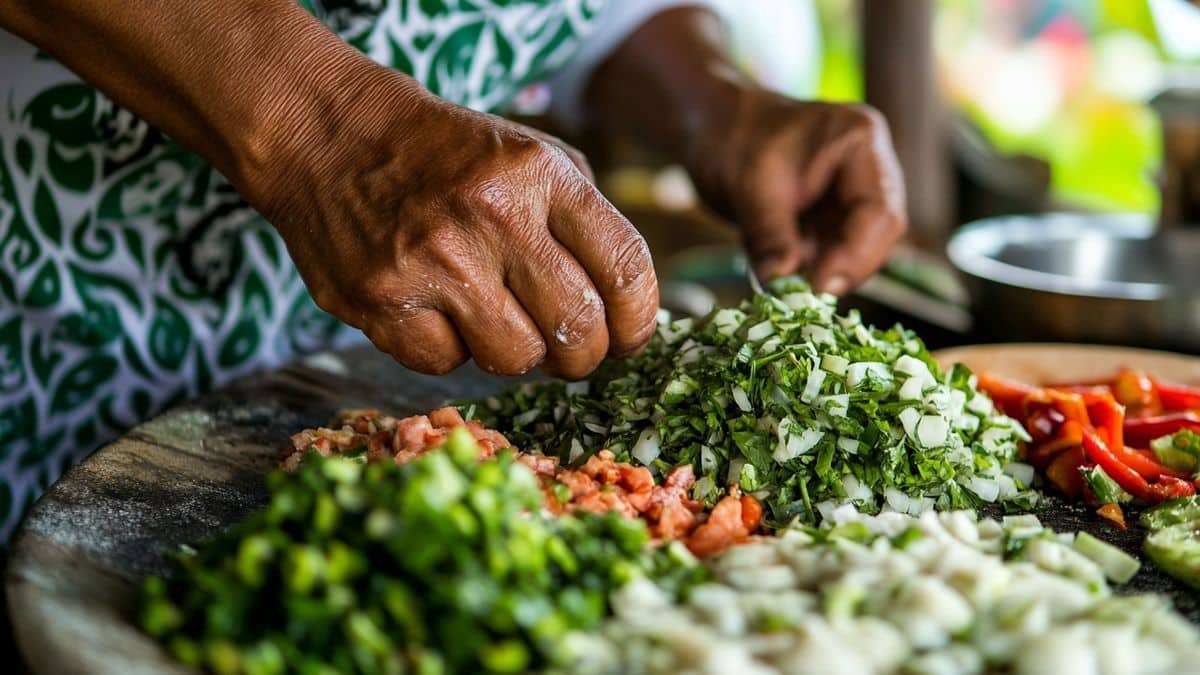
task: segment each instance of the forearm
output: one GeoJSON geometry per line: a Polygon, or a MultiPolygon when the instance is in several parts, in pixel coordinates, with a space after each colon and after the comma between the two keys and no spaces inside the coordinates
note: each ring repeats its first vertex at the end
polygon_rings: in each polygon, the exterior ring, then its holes
{"type": "Polygon", "coordinates": [[[736,114],[741,91],[755,87],[754,83],[738,69],[731,58],[725,26],[711,10],[699,6],[670,9],[654,16],[630,36],[594,73],[586,91],[586,100],[598,126],[605,130],[632,134],[676,161],[691,163],[698,150],[698,137],[722,126],[736,114]]]}
{"type": "Polygon", "coordinates": [[[347,79],[370,73],[369,62],[290,0],[214,0],[205,2],[137,0],[9,0],[0,3],[0,25],[44,50],[119,103],[158,127],[174,140],[205,157],[236,184],[271,169],[270,165],[287,143],[321,134],[322,119],[352,87],[346,85],[347,79]]]}

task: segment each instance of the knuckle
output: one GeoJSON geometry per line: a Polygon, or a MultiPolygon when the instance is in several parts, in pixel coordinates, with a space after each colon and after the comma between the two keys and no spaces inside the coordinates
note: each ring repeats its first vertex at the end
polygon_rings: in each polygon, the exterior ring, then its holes
{"type": "Polygon", "coordinates": [[[423,295],[439,295],[442,290],[440,278],[459,283],[468,283],[473,279],[478,278],[483,261],[473,254],[474,248],[464,233],[453,227],[443,227],[429,231],[416,247],[417,251],[416,259],[421,261],[424,272],[423,288],[418,289],[423,295]]]}
{"type": "Polygon", "coordinates": [[[625,342],[634,350],[639,349],[647,344],[654,334],[656,327],[656,323],[652,314],[650,318],[641,322],[631,330],[625,342]]]}
{"type": "Polygon", "coordinates": [[[584,358],[577,358],[569,360],[556,359],[553,363],[547,363],[546,370],[553,375],[568,380],[579,380],[584,378],[594,371],[601,363],[605,355],[601,354],[589,355],[584,358]]]}
{"type": "Polygon", "coordinates": [[[501,375],[518,375],[526,373],[540,363],[546,356],[546,345],[538,335],[523,335],[515,338],[506,353],[496,355],[491,358],[486,358],[476,353],[476,360],[482,369],[490,373],[501,375]]]}
{"type": "Polygon", "coordinates": [[[628,230],[615,245],[613,264],[613,283],[617,291],[638,290],[654,278],[653,265],[648,247],[643,237],[629,226],[628,230]]]}
{"type": "Polygon", "coordinates": [[[522,201],[514,192],[512,180],[500,175],[493,175],[464,186],[458,193],[457,199],[460,212],[468,222],[482,220],[497,224],[504,224],[517,221],[520,214],[522,201]]]}
{"type": "MultiPolygon", "coordinates": [[[[410,369],[427,374],[438,375],[444,375],[454,370],[466,360],[466,356],[452,347],[443,345],[439,346],[427,345],[422,348],[414,350],[399,350],[391,352],[398,361],[410,369]]],[[[416,340],[406,340],[405,342],[416,342],[416,340]]]]}
{"type": "Polygon", "coordinates": [[[575,350],[589,343],[604,324],[605,316],[603,304],[597,293],[590,288],[586,288],[579,299],[564,299],[565,314],[555,327],[552,337],[556,348],[566,350],[575,350]]]}
{"type": "Polygon", "coordinates": [[[849,115],[849,119],[857,126],[866,128],[874,131],[887,129],[887,123],[886,119],[880,111],[870,105],[855,103],[853,104],[847,104],[845,109],[849,115]]]}
{"type": "Polygon", "coordinates": [[[450,357],[442,356],[438,356],[429,359],[423,363],[425,369],[417,369],[428,374],[435,375],[444,375],[450,373],[460,365],[461,361],[450,357]]]}

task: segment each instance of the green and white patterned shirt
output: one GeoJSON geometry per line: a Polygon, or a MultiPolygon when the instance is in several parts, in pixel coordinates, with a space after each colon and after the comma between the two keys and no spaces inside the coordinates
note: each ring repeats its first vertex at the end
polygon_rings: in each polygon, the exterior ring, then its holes
{"type": "MultiPolygon", "coordinates": [[[[6,542],[20,516],[49,484],[93,449],[165,407],[262,368],[274,367],[304,353],[357,341],[362,336],[314,307],[278,236],[213,169],[28,44],[0,30],[0,230],[0,542],[6,542]]],[[[408,72],[444,98],[479,110],[500,111],[523,86],[560,71],[558,109],[579,116],[571,101],[590,68],[651,13],[677,3],[658,0],[312,0],[303,4],[345,39],[377,61],[408,72]]]]}

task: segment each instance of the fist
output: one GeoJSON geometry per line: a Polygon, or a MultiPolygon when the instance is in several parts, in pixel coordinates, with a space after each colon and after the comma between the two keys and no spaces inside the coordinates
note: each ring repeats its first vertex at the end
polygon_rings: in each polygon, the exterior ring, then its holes
{"type": "Polygon", "coordinates": [[[548,372],[568,378],[585,377],[607,355],[623,355],[642,348],[653,332],[658,301],[657,284],[649,252],[639,232],[595,189],[582,156],[558,140],[504,120],[452,105],[426,92],[405,76],[389,72],[376,74],[335,111],[322,135],[301,140],[275,181],[249,191],[261,197],[251,200],[279,230],[317,305],[363,331],[376,346],[413,370],[440,375],[473,358],[484,371],[500,374],[520,374],[543,362],[548,372]]]}

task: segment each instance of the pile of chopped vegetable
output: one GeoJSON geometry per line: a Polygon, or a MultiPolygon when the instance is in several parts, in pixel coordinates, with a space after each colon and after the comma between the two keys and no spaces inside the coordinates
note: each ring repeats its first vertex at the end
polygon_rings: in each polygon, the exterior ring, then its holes
{"type": "Polygon", "coordinates": [[[605,450],[592,455],[580,466],[573,468],[562,466],[557,457],[518,452],[504,436],[474,420],[466,422],[456,408],[446,407],[425,414],[399,418],[381,414],[376,410],[344,410],[336,416],[329,427],[302,430],[291,437],[292,445],[280,466],[293,471],[307,454],[314,452],[324,456],[341,455],[367,461],[392,461],[403,464],[440,448],[447,435],[460,428],[470,433],[478,444],[480,461],[491,460],[498,450],[507,448],[516,452],[516,460],[535,472],[544,496],[543,509],[555,514],[585,511],[601,514],[611,511],[645,521],[654,540],[681,540],[695,555],[706,556],[743,541],[758,530],[763,508],[753,497],[742,495],[735,485],[712,506],[688,497],[695,480],[691,465],[678,466],[657,482],[648,468],[617,461],[612,453],[605,450]]]}
{"type": "Polygon", "coordinates": [[[930,509],[968,508],[999,500],[1027,509],[1037,495],[1027,489],[1033,468],[1014,462],[1024,431],[975,389],[973,375],[961,365],[943,374],[920,340],[901,326],[882,331],[863,324],[857,312],[836,316],[834,296],[814,294],[805,282],[792,278],[773,281],[770,293],[760,293],[737,308],[722,309],[697,322],[661,316],[659,330],[644,353],[634,359],[611,362],[587,382],[524,384],[483,402],[463,406],[465,413],[501,430],[520,447],[549,454],[577,466],[604,448],[662,474],[679,465],[692,465],[698,477],[692,496],[711,504],[732,484],[765,502],[770,522],[780,526],[797,517],[811,524],[840,504],[851,504],[868,513],[886,507],[915,515],[930,509]]]}
{"type": "Polygon", "coordinates": [[[651,549],[645,524],[613,513],[548,516],[541,511],[542,495],[535,475],[504,452],[492,461],[478,462],[481,449],[469,431],[460,427],[449,432],[442,452],[428,452],[402,466],[392,462],[370,463],[310,453],[294,473],[278,471],[269,479],[270,501],[266,507],[219,537],[171,556],[173,575],[146,579],[140,605],[141,625],[183,663],[221,674],[350,673],[522,672],[555,664],[565,634],[595,627],[610,613],[609,593],[630,581],[649,575],[670,595],[707,574],[678,542],[651,549]]]}
{"type": "Polygon", "coordinates": [[[1098,507],[1098,514],[1122,528],[1126,527],[1121,505],[1134,501],[1148,505],[1195,494],[1200,455],[1200,389],[1165,383],[1138,371],[1123,369],[1113,377],[1097,381],[1035,387],[983,374],[979,386],[990,395],[1000,409],[1021,421],[1032,435],[1026,458],[1037,468],[1043,470],[1050,483],[1070,498],[1081,498],[1098,507]]]}
{"type": "Polygon", "coordinates": [[[573,633],[565,643],[574,660],[562,672],[596,675],[657,672],[726,673],[757,675],[820,673],[824,675],[1011,673],[1025,675],[1072,673],[1127,675],[1194,671],[1200,660],[1200,633],[1161,596],[1113,596],[1108,581],[1125,582],[1139,569],[1136,560],[1091,536],[1054,534],[1029,515],[978,521],[972,512],[927,513],[918,518],[894,513],[865,516],[843,506],[832,513],[821,529],[786,529],[779,536],[736,547],[708,561],[715,579],[693,588],[683,601],[666,594],[650,583],[638,580],[617,591],[614,616],[596,634],[573,633]]]}

